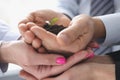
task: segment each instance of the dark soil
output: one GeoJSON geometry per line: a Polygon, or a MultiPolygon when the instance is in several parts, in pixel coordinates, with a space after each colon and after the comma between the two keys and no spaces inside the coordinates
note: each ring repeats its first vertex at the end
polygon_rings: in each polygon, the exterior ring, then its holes
{"type": "Polygon", "coordinates": [[[51,32],[57,35],[60,31],[66,28],[67,27],[65,27],[62,25],[55,25],[57,24],[50,26],[50,25],[46,23],[44,26],[44,30],[45,28],[46,30],[51,32]]]}

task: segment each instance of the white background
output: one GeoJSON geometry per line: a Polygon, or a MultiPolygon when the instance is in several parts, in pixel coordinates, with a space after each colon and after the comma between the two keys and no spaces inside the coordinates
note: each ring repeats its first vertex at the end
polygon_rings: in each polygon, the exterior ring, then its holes
{"type": "Polygon", "coordinates": [[[57,0],[0,0],[0,19],[3,19],[4,20],[11,25],[12,29],[14,29],[15,30],[19,21],[26,17],[30,12],[41,9],[49,8],[53,6],[53,4],[57,3],[55,1],[57,0]]]}

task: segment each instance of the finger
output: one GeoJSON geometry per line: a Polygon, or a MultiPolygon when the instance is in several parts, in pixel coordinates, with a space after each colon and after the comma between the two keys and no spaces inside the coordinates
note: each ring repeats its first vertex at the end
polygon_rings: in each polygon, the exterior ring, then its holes
{"type": "Polygon", "coordinates": [[[86,50],[86,52],[90,53],[87,55],[87,57],[88,59],[93,58],[95,56],[94,53],[94,52],[91,47],[87,47],[86,50]]]}
{"type": "Polygon", "coordinates": [[[33,22],[34,18],[32,15],[29,15],[28,17],[19,22],[20,25],[22,23],[25,24],[29,22],[33,22]]]}
{"type": "Polygon", "coordinates": [[[32,46],[37,49],[41,47],[42,45],[42,43],[40,39],[36,38],[34,38],[32,42],[32,46]]]}
{"type": "Polygon", "coordinates": [[[30,22],[30,20],[26,18],[27,19],[23,19],[23,20],[18,23],[20,24],[25,24],[29,22],[30,22]]]}
{"type": "Polygon", "coordinates": [[[88,45],[89,47],[94,48],[99,48],[100,47],[98,43],[95,41],[91,41],[88,45]]]}
{"type": "Polygon", "coordinates": [[[68,59],[66,63],[66,64],[59,66],[54,66],[50,72],[49,74],[52,75],[58,74],[68,69],[74,65],[78,63],[87,58],[89,53],[85,51],[81,51],[79,52],[78,52],[73,55],[69,58],[68,59]]]}
{"type": "Polygon", "coordinates": [[[35,35],[33,34],[34,33],[29,30],[25,32],[23,36],[25,41],[26,42],[30,44],[31,44],[35,37],[35,35]]]}
{"type": "MultiPolygon", "coordinates": [[[[60,80],[61,79],[56,78],[45,78],[43,79],[40,80],[60,80]]],[[[61,80],[64,80],[62,78],[61,80]]]]}
{"type": "Polygon", "coordinates": [[[56,39],[56,35],[52,33],[47,31],[44,29],[40,27],[32,27],[31,30],[35,35],[37,37],[40,39],[41,39],[42,43],[45,48],[49,50],[54,50],[55,48],[57,52],[58,46],[60,50],[60,47],[56,39]],[[53,45],[54,43],[54,47],[53,45]],[[49,45],[48,46],[48,44],[49,44],[49,45]]]}
{"type": "Polygon", "coordinates": [[[53,38],[54,40],[54,35],[51,33],[50,33],[44,29],[40,27],[32,27],[31,30],[36,36],[42,40],[47,40],[48,37],[48,39],[53,38]]]}
{"type": "Polygon", "coordinates": [[[48,51],[44,48],[44,47],[40,47],[38,50],[39,53],[44,53],[48,51]]]}
{"type": "Polygon", "coordinates": [[[31,27],[38,26],[36,24],[32,22],[28,22],[27,24],[26,22],[26,26],[30,29],[31,27]]]}
{"type": "Polygon", "coordinates": [[[23,70],[21,70],[19,74],[23,79],[30,80],[37,80],[34,76],[30,74],[23,70]]]}
{"type": "Polygon", "coordinates": [[[48,53],[44,54],[34,54],[31,60],[30,62],[29,60],[30,64],[37,65],[62,65],[66,63],[66,58],[65,60],[64,56],[56,54],[51,54],[53,53],[47,54],[48,53]]]}
{"type": "Polygon", "coordinates": [[[27,25],[22,23],[18,25],[19,30],[22,35],[24,34],[24,31],[25,33],[28,29],[29,28],[25,26],[27,25]]]}

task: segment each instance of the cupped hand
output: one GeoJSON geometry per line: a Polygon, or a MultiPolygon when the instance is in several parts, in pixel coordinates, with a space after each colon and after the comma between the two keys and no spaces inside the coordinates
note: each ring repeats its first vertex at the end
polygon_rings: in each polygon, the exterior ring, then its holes
{"type": "Polygon", "coordinates": [[[58,19],[54,24],[62,25],[66,27],[69,25],[70,21],[70,19],[66,16],[63,14],[52,10],[46,9],[42,10],[38,10],[33,12],[28,15],[29,16],[25,18],[27,19],[24,19],[20,22],[18,26],[19,30],[25,41],[26,42],[33,45],[33,47],[38,48],[40,47],[39,43],[40,45],[40,39],[39,39],[36,37],[35,36],[30,30],[31,25],[32,26],[36,26],[34,25],[41,27],[43,27],[43,24],[44,26],[46,21],[50,21],[54,18],[58,18],[58,19]]]}
{"type": "Polygon", "coordinates": [[[20,75],[24,78],[27,79],[31,79],[32,78],[34,80],[35,78],[39,80],[40,80],[47,77],[56,76],[62,73],[67,70],[74,65],[80,62],[85,59],[92,57],[93,53],[92,50],[88,49],[88,51],[82,51],[78,52],[72,56],[68,58],[66,64],[58,66],[48,66],[44,65],[36,66],[24,66],[24,68],[23,69],[28,71],[24,72],[26,71],[21,71],[20,75]]]}
{"type": "Polygon", "coordinates": [[[28,73],[23,70],[22,70],[20,74],[24,79],[31,80],[89,80],[87,79],[96,80],[103,80],[103,78],[107,80],[112,79],[110,80],[115,80],[115,68],[114,63],[110,56],[106,55],[104,56],[94,56],[94,57],[89,59],[85,61],[83,62],[85,63],[80,63],[71,67],[72,68],[68,69],[59,75],[52,77],[54,78],[48,77],[47,77],[43,79],[38,79],[32,75],[28,73]]]}
{"type": "Polygon", "coordinates": [[[45,23],[45,21],[50,21],[54,18],[58,18],[58,21],[54,24],[62,25],[67,27],[69,25],[70,21],[70,19],[65,15],[63,13],[57,12],[53,10],[47,9],[42,9],[44,10],[39,10],[32,12],[28,15],[29,16],[25,18],[27,19],[23,19],[19,24],[25,24],[29,22],[32,22],[39,26],[42,26],[42,28],[45,23]]]}
{"type": "Polygon", "coordinates": [[[36,36],[37,37],[41,40],[43,45],[44,45],[46,49],[53,51],[56,51],[54,50],[61,52],[61,51],[66,52],[76,53],[77,52],[84,49],[88,46],[94,48],[95,45],[96,46],[98,47],[98,43],[97,45],[94,41],[93,43],[93,39],[95,32],[95,27],[93,19],[89,16],[85,15],[80,15],[78,16],[77,16],[74,18],[73,19],[68,27],[60,32],[60,33],[57,34],[59,35],[56,35],[43,29],[44,28],[39,27],[35,26],[37,27],[32,27],[31,30],[36,36]],[[94,43],[94,46],[93,45],[94,43]]]}

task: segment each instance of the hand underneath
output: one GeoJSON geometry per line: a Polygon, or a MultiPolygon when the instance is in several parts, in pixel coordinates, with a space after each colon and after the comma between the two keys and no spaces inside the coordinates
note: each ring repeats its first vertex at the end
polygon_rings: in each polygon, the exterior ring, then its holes
{"type": "Polygon", "coordinates": [[[72,68],[68,69],[64,72],[59,75],[52,77],[54,78],[47,77],[43,79],[38,79],[32,75],[22,70],[20,74],[24,79],[31,80],[89,80],[87,79],[96,80],[105,80],[103,79],[110,80],[108,79],[113,80],[115,80],[115,67],[113,62],[111,58],[109,57],[111,56],[94,56],[94,58],[91,58],[87,60],[83,63],[79,63],[79,64],[73,66],[72,68]]]}
{"type": "Polygon", "coordinates": [[[33,79],[35,78],[39,80],[40,80],[47,77],[55,76],[67,70],[71,67],[77,63],[82,61],[83,60],[87,58],[91,58],[93,54],[91,50],[87,50],[89,51],[81,51],[68,58],[66,64],[58,66],[48,66],[44,65],[34,66],[24,66],[24,68],[22,68],[26,71],[21,71],[20,75],[24,78],[27,79],[34,78],[33,79]],[[28,75],[28,78],[27,77],[28,75]]]}
{"type": "Polygon", "coordinates": [[[84,64],[79,64],[71,68],[65,72],[60,75],[56,77],[43,79],[41,80],[115,80],[115,65],[113,64],[106,64],[92,63],[82,63],[84,64]]]}

